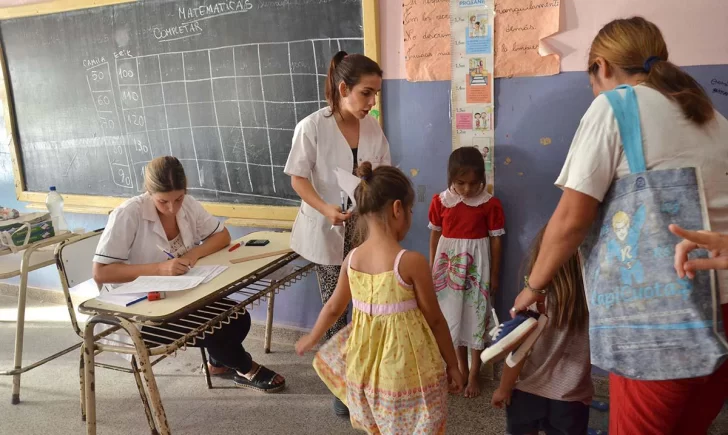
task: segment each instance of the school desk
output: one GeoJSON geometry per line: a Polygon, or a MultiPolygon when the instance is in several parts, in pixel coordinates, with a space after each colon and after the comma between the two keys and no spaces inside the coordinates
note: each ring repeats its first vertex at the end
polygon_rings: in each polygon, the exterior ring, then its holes
{"type": "Polygon", "coordinates": [[[16,329],[14,353],[14,366],[12,370],[0,371],[0,375],[9,375],[13,376],[11,403],[17,405],[20,401],[20,386],[21,374],[33,369],[80,347],[81,343],[77,344],[36,362],[23,367],[22,360],[28,278],[30,272],[53,264],[55,262],[54,255],[54,249],[57,244],[73,236],[71,232],[63,231],[53,237],[11,249],[7,247],[0,248],[0,280],[21,276],[18,293],[16,329]]]}
{"type": "Polygon", "coordinates": [[[313,268],[312,264],[283,273],[275,273],[300,257],[291,251],[274,256],[233,264],[231,260],[239,258],[285,250],[290,246],[290,232],[256,232],[241,238],[243,242],[252,239],[269,239],[270,243],[263,247],[242,246],[231,253],[226,248],[198,261],[198,265],[226,265],[228,269],[208,283],[189,290],[167,293],[165,299],[154,301],[145,301],[125,307],[106,304],[92,298],[79,306],[79,311],[90,316],[85,326],[82,350],[83,370],[81,375],[85,398],[82,402],[87,422],[87,434],[96,434],[94,369],[96,365],[95,357],[99,352],[108,351],[132,356],[132,365],[152,433],[169,434],[170,430],[152,369],[153,363],[149,358],[158,357],[162,358],[176,351],[193,345],[207,334],[212,334],[224,324],[244,313],[246,308],[264,298],[268,298],[268,309],[266,326],[266,352],[270,347],[270,334],[273,310],[273,299],[276,292],[305,276],[313,268]],[[148,325],[164,329],[166,324],[176,328],[164,330],[178,338],[170,344],[156,343],[153,335],[141,335],[141,328],[148,325]],[[118,340],[111,344],[106,343],[110,335],[110,331],[125,332],[131,340],[131,344],[118,340]],[[109,325],[113,328],[94,335],[95,324],[109,325]],[[177,332],[177,328],[182,328],[187,333],[177,332]]]}

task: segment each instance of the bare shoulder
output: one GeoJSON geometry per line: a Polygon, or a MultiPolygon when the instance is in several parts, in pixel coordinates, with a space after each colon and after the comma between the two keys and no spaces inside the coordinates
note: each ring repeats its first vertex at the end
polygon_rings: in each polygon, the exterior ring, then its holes
{"type": "Polygon", "coordinates": [[[429,275],[429,261],[419,252],[407,250],[403,255],[399,264],[399,272],[403,279],[408,282],[412,282],[415,277],[425,274],[429,275]]]}

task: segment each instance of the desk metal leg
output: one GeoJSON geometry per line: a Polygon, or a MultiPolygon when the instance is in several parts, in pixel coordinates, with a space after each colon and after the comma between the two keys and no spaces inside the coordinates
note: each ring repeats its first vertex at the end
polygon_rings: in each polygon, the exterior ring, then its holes
{"type": "Polygon", "coordinates": [[[96,435],[96,414],[95,391],[95,347],[93,330],[96,323],[90,321],[85,325],[83,350],[84,368],[84,375],[83,379],[84,383],[85,403],[87,435],[96,435]]]}
{"type": "MultiPolygon", "coordinates": [[[[14,352],[14,370],[20,370],[22,367],[22,360],[24,333],[24,327],[26,304],[28,277],[31,257],[35,249],[31,247],[24,251],[20,269],[20,283],[18,297],[17,313],[16,332],[14,352]]],[[[20,403],[19,393],[20,389],[21,373],[20,372],[13,375],[13,385],[11,403],[15,405],[20,403]]]]}
{"type": "Polygon", "coordinates": [[[139,374],[139,370],[138,366],[136,362],[136,357],[133,356],[131,363],[132,368],[135,379],[145,411],[146,416],[153,435],[158,435],[152,414],[143,384],[141,378],[139,374]]]}
{"type": "Polygon", "coordinates": [[[136,349],[140,375],[146,387],[147,396],[156,426],[157,432],[152,428],[153,434],[166,435],[170,435],[170,431],[168,423],[154,375],[149,357],[149,353],[137,328],[134,324],[125,319],[119,319],[120,325],[129,335],[136,349]]]}
{"type": "Polygon", "coordinates": [[[265,333],[264,340],[265,338],[264,353],[270,353],[271,343],[273,315],[274,309],[275,294],[275,290],[271,290],[268,294],[267,314],[266,323],[265,333]]]}
{"type": "Polygon", "coordinates": [[[85,347],[82,345],[81,349],[79,365],[80,394],[80,398],[81,416],[82,421],[86,421],[86,407],[85,384],[85,368],[84,361],[85,357],[84,355],[85,351],[85,347]]]}

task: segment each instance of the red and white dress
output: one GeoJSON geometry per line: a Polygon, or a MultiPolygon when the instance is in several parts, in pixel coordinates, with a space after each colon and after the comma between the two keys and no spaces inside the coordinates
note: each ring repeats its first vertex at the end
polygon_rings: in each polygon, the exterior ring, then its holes
{"type": "Polygon", "coordinates": [[[429,229],[436,231],[442,231],[442,236],[438,244],[433,266],[433,278],[440,307],[448,323],[454,345],[467,347],[478,350],[483,350],[488,342],[486,332],[491,326],[491,303],[489,294],[490,280],[490,248],[489,237],[497,237],[505,234],[503,209],[500,201],[484,191],[473,198],[464,198],[449,189],[433,197],[429,212],[429,229]]]}

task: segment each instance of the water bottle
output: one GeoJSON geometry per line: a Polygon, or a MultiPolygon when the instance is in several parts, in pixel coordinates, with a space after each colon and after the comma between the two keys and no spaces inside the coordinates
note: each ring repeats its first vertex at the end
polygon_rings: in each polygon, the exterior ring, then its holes
{"type": "Polygon", "coordinates": [[[53,227],[55,232],[66,231],[68,227],[63,214],[63,209],[64,201],[61,195],[56,190],[56,186],[50,186],[50,191],[46,199],[46,206],[51,215],[53,227]]]}

